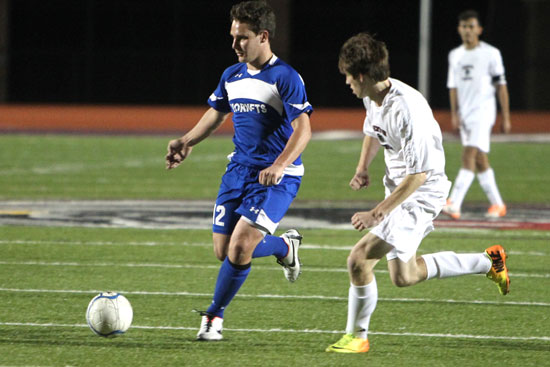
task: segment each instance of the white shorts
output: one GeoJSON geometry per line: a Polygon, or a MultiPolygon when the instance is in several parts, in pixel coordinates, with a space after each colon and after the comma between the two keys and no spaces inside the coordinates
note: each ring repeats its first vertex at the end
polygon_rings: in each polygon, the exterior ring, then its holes
{"type": "Polygon", "coordinates": [[[394,247],[386,256],[388,261],[397,258],[406,263],[415,255],[420,244],[424,237],[434,230],[433,220],[438,215],[446,201],[446,197],[430,195],[425,193],[416,193],[396,208],[378,225],[372,228],[370,232],[394,247]],[[430,202],[430,206],[425,204],[430,202]]]}
{"type": "Polygon", "coordinates": [[[484,152],[489,154],[490,148],[490,137],[492,128],[496,118],[496,112],[494,108],[488,108],[486,109],[478,109],[464,118],[460,127],[460,133],[462,145],[475,147],[484,152]]]}

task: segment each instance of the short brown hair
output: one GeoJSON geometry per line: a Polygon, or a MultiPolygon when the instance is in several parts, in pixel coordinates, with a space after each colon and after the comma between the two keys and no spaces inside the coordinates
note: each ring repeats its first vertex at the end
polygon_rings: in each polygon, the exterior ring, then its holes
{"type": "Polygon", "coordinates": [[[235,20],[249,25],[251,30],[256,34],[264,30],[268,31],[269,39],[275,38],[276,18],[273,9],[264,1],[246,1],[237,4],[232,7],[230,13],[231,22],[235,20]]]}
{"type": "Polygon", "coordinates": [[[384,42],[374,39],[374,37],[367,33],[359,33],[346,41],[340,50],[338,66],[341,73],[345,74],[346,72],[357,78],[359,74],[366,74],[376,82],[385,80],[390,76],[389,57],[388,51],[384,42]]]}
{"type": "Polygon", "coordinates": [[[479,25],[481,25],[480,15],[479,14],[476,10],[470,10],[472,9],[461,12],[458,16],[459,23],[461,21],[466,21],[469,19],[475,18],[478,22],[479,25]]]}

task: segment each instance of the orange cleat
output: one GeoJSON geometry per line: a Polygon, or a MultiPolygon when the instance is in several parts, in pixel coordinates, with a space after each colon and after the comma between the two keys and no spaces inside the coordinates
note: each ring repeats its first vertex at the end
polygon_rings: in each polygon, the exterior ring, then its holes
{"type": "Polygon", "coordinates": [[[490,218],[498,218],[503,217],[507,214],[507,210],[505,205],[496,205],[496,204],[490,206],[486,214],[485,213],[485,217],[490,218]]]}
{"type": "Polygon", "coordinates": [[[492,265],[489,271],[486,276],[497,284],[499,291],[502,295],[508,294],[510,290],[510,279],[508,275],[508,270],[506,266],[506,260],[507,256],[504,249],[501,245],[493,245],[485,250],[486,255],[491,259],[492,265]]]}

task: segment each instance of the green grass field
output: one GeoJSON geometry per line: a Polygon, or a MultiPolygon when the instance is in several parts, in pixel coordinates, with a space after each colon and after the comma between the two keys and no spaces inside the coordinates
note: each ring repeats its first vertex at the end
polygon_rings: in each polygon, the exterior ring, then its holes
{"type": "MultiPolygon", "coordinates": [[[[184,165],[173,171],[165,171],[164,158],[168,137],[96,136],[0,135],[0,200],[31,199],[214,199],[217,193],[219,180],[227,163],[226,155],[232,151],[232,141],[226,137],[213,137],[198,145],[184,165]]],[[[381,152],[373,164],[371,171],[373,185],[369,190],[356,192],[349,189],[348,184],[354,173],[361,147],[361,140],[345,140],[341,141],[311,141],[303,157],[306,167],[306,173],[297,200],[379,200],[384,196],[381,181],[383,174],[383,161],[381,152]]],[[[550,172],[545,157],[550,156],[550,144],[512,143],[494,143],[492,147],[491,160],[502,195],[507,203],[550,204],[550,172]]],[[[453,180],[459,168],[461,147],[458,142],[445,144],[447,160],[447,175],[453,180]]],[[[466,198],[467,201],[487,202],[478,184],[474,182],[466,198]]]]}
{"type": "MultiPolygon", "coordinates": [[[[426,282],[410,288],[396,288],[390,283],[383,260],[378,266],[379,303],[371,322],[371,351],[365,355],[334,355],[323,352],[325,347],[339,338],[346,324],[348,278],[345,267],[347,254],[361,234],[350,230],[304,230],[303,274],[295,284],[288,283],[273,258],[255,259],[250,277],[227,310],[222,343],[201,343],[194,340],[201,318],[190,310],[209,305],[219,265],[211,250],[211,235],[209,230],[162,230],[0,226],[0,366],[279,366],[300,365],[319,366],[550,366],[550,233],[540,231],[438,230],[428,236],[419,249],[422,254],[439,251],[477,252],[494,243],[501,243],[509,250],[512,285],[511,294],[502,298],[493,283],[480,275],[426,282]],[[133,325],[126,335],[116,339],[105,339],[95,336],[84,323],[87,304],[96,293],[107,290],[123,292],[135,308],[133,325]]],[[[164,171],[163,158],[167,137],[105,137],[0,135],[0,200],[87,199],[214,199],[232,143],[226,138],[214,138],[197,147],[187,163],[173,172],[164,171]]],[[[376,182],[370,190],[357,193],[347,189],[361,144],[357,141],[312,141],[304,157],[307,171],[298,200],[378,200],[383,196],[381,187],[382,163],[378,158],[372,170],[376,182]]],[[[511,204],[550,204],[549,172],[543,158],[550,154],[550,144],[493,144],[492,160],[504,198],[511,204]]],[[[460,145],[452,143],[446,145],[449,177],[453,178],[459,165],[460,145]]],[[[484,202],[483,192],[474,184],[466,200],[484,202]]]]}
{"type": "Polygon", "coordinates": [[[431,281],[409,288],[401,289],[391,286],[382,261],[377,274],[380,302],[371,322],[372,351],[365,355],[335,355],[324,353],[324,347],[338,339],[345,325],[348,281],[344,266],[349,247],[359,236],[351,231],[304,231],[306,242],[302,251],[303,275],[294,285],[286,281],[279,266],[270,258],[255,261],[249,278],[227,311],[223,342],[203,343],[193,341],[201,318],[190,310],[208,306],[219,264],[211,252],[209,231],[7,227],[2,229],[0,272],[0,365],[84,366],[93,365],[163,366],[168,365],[210,366],[285,366],[289,360],[298,365],[327,366],[375,365],[380,366],[465,366],[539,366],[547,364],[550,356],[550,296],[547,290],[550,286],[548,232],[477,231],[461,233],[440,231],[428,236],[421,248],[423,253],[451,249],[467,252],[478,251],[494,241],[504,243],[512,255],[508,264],[512,270],[512,293],[505,297],[499,295],[496,286],[482,275],[431,281]],[[108,289],[124,292],[134,307],[134,325],[126,335],[115,340],[96,337],[85,325],[85,312],[88,302],[99,291],[108,289]]]}

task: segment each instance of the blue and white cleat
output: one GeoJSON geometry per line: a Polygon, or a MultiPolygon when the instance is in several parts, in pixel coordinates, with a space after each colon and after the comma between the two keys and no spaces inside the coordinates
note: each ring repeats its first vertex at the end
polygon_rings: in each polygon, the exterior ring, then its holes
{"type": "Polygon", "coordinates": [[[197,334],[197,340],[204,341],[218,341],[223,339],[222,333],[223,325],[223,318],[218,317],[202,311],[198,311],[202,317],[201,321],[201,325],[198,333],[197,334]]]}
{"type": "Polygon", "coordinates": [[[287,255],[283,258],[277,259],[277,263],[283,266],[284,274],[287,280],[291,282],[295,282],[301,273],[301,265],[298,254],[299,247],[301,243],[303,237],[296,229],[291,229],[280,236],[285,242],[288,246],[289,250],[287,255]]]}

